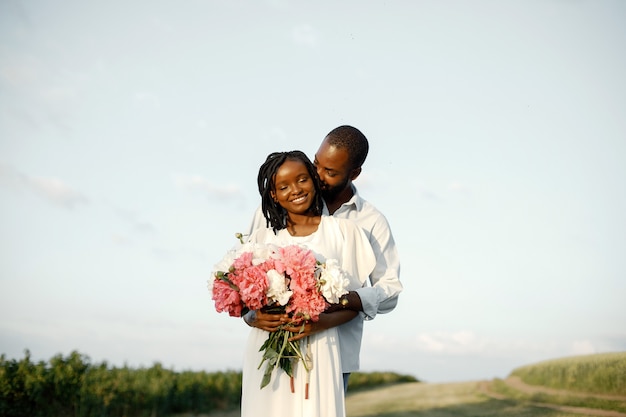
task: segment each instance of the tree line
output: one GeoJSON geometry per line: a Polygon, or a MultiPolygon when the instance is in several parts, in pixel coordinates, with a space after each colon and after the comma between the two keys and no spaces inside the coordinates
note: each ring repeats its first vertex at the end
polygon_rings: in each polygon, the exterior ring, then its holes
{"type": "MultiPolygon", "coordinates": [[[[158,362],[151,367],[132,368],[111,366],[106,362],[92,364],[88,356],[75,351],[66,356],[59,354],[46,361],[33,362],[27,349],[22,360],[7,359],[3,353],[0,357],[0,417],[57,417],[61,416],[74,417],[156,417],[187,413],[195,415],[239,408],[241,397],[242,375],[240,371],[211,372],[197,371],[176,372],[165,368],[158,362]]],[[[349,390],[365,389],[386,384],[419,381],[412,376],[386,372],[357,373],[351,376],[349,390]]]]}
{"type": "Polygon", "coordinates": [[[125,417],[164,416],[180,413],[206,413],[238,407],[241,396],[241,372],[234,371],[218,372],[200,372],[190,371],[176,372],[164,368],[157,362],[152,367],[133,369],[126,366],[122,367],[109,366],[106,362],[91,364],[90,358],[75,351],[64,357],[60,354],[53,357],[47,362],[32,363],[28,349],[21,360],[8,360],[4,354],[0,357],[0,416],[11,417],[31,416],[36,417],[56,417],[61,416],[92,417],[121,416],[125,417]]]}

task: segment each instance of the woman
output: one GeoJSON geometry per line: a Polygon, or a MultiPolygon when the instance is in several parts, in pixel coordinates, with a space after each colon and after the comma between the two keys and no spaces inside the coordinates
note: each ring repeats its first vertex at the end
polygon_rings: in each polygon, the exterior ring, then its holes
{"type": "MultiPolygon", "coordinates": [[[[252,233],[249,240],[258,243],[270,243],[279,245],[300,244],[314,251],[318,262],[333,258],[338,260],[351,281],[349,287],[356,288],[362,286],[362,278],[366,278],[375,267],[375,258],[368,239],[358,226],[351,221],[322,215],[323,202],[320,192],[320,186],[315,167],[305,154],[299,151],[271,153],[259,170],[258,185],[262,200],[262,210],[268,226],[252,233]]],[[[300,360],[296,364],[293,393],[291,387],[292,379],[278,367],[274,371],[270,384],[261,389],[260,384],[264,370],[258,367],[263,357],[259,349],[268,336],[268,331],[252,327],[246,348],[243,371],[242,417],[345,417],[344,391],[337,329],[330,324],[306,333],[312,334],[299,342],[311,354],[313,366],[308,377],[300,360]],[[304,396],[306,379],[309,379],[308,398],[304,396]]],[[[356,312],[349,310],[340,310],[319,319],[331,324],[334,319],[338,324],[356,316],[356,312]]]]}

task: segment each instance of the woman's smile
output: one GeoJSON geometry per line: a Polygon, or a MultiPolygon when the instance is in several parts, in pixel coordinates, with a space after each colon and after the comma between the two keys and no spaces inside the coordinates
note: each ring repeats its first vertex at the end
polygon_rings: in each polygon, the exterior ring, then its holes
{"type": "Polygon", "coordinates": [[[299,196],[291,200],[291,203],[296,204],[301,204],[307,201],[308,199],[308,194],[304,194],[306,195],[299,196]]]}

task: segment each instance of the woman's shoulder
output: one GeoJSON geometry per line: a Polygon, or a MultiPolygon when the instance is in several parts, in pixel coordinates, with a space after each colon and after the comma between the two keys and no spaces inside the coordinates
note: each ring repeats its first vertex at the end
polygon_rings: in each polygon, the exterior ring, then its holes
{"type": "Polygon", "coordinates": [[[262,227],[254,230],[250,235],[248,239],[250,242],[259,243],[268,243],[272,241],[277,239],[277,235],[272,228],[268,227],[262,227]]]}

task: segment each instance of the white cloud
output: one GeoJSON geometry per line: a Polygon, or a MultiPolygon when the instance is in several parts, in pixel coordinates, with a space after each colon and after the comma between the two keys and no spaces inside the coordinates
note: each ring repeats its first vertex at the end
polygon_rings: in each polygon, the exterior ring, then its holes
{"type": "Polygon", "coordinates": [[[88,203],[87,197],[78,191],[74,189],[58,178],[50,177],[45,177],[29,176],[21,173],[9,166],[0,164],[0,184],[20,190],[27,190],[56,205],[71,209],[78,205],[88,203]]]}
{"type": "Polygon", "coordinates": [[[416,345],[417,349],[429,352],[437,353],[456,354],[463,354],[484,352],[489,349],[490,343],[484,338],[479,337],[472,332],[466,331],[450,332],[423,333],[416,336],[416,345]]]}
{"type": "Polygon", "coordinates": [[[364,343],[379,351],[389,350],[389,346],[407,346],[409,351],[445,356],[480,356],[491,357],[518,356],[544,358],[582,355],[623,350],[623,339],[617,337],[615,341],[604,339],[597,339],[561,340],[540,338],[520,337],[512,339],[478,334],[470,330],[460,330],[458,331],[438,331],[418,333],[412,336],[402,337],[391,336],[387,334],[366,334],[364,343]]]}
{"type": "Polygon", "coordinates": [[[448,190],[455,192],[468,193],[470,192],[470,189],[464,184],[460,182],[456,181],[449,183],[448,186],[448,190]]]}
{"type": "Polygon", "coordinates": [[[554,341],[518,338],[510,339],[478,334],[470,330],[461,330],[457,331],[439,331],[425,332],[412,335],[396,337],[392,341],[389,334],[380,334],[376,335],[365,333],[366,343],[376,350],[381,351],[387,350],[391,346],[406,346],[409,351],[419,353],[424,353],[445,356],[462,356],[466,355],[479,356],[505,356],[511,354],[527,354],[531,353],[549,356],[550,352],[561,352],[569,349],[566,343],[554,343],[554,341]]]}
{"type": "Polygon", "coordinates": [[[88,203],[88,199],[81,193],[73,189],[62,181],[56,178],[36,177],[32,177],[24,176],[23,179],[24,184],[38,195],[55,204],[71,209],[80,204],[88,203]]]}
{"type": "Polygon", "coordinates": [[[593,354],[598,352],[598,350],[591,341],[587,340],[577,340],[572,343],[571,350],[571,355],[580,355],[593,354]]]}
{"type": "Polygon", "coordinates": [[[300,45],[311,47],[316,47],[318,42],[318,36],[316,32],[311,25],[306,24],[302,24],[297,26],[293,28],[292,33],[292,38],[295,44],[300,45]]]}
{"type": "Polygon", "coordinates": [[[604,339],[595,340],[585,339],[574,340],[568,347],[570,355],[574,356],[583,355],[591,355],[596,353],[611,352],[620,352],[624,350],[624,346],[626,346],[626,335],[614,335],[614,336],[604,339]]]}

